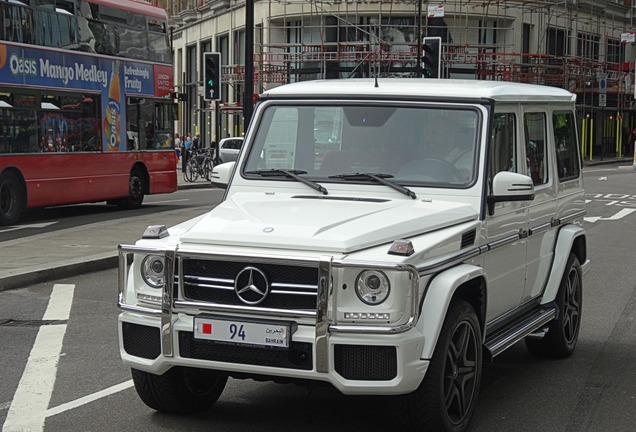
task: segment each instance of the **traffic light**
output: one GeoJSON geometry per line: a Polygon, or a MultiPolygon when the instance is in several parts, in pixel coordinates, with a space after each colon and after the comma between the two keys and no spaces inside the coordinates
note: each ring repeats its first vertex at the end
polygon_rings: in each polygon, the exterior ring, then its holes
{"type": "Polygon", "coordinates": [[[422,50],[423,76],[429,78],[441,78],[441,37],[437,36],[438,37],[425,37],[423,41],[422,50]]]}
{"type": "Polygon", "coordinates": [[[220,68],[221,64],[221,60],[220,53],[216,52],[204,52],[204,100],[209,101],[221,101],[221,72],[220,68]]]}

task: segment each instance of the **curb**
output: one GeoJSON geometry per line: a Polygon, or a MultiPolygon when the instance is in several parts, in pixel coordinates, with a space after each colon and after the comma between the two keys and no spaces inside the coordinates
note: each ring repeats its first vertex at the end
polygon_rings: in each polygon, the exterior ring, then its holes
{"type": "Polygon", "coordinates": [[[52,263],[48,265],[36,267],[26,271],[8,272],[8,274],[0,276],[2,283],[0,287],[0,292],[32,285],[37,283],[76,276],[82,274],[111,269],[118,266],[118,252],[109,252],[104,254],[94,255],[72,260],[62,263],[52,263]]]}
{"type": "Polygon", "coordinates": [[[583,167],[594,166],[604,165],[617,164],[626,163],[624,164],[629,164],[630,166],[634,164],[634,159],[630,158],[623,158],[619,159],[611,159],[598,161],[587,161],[583,160],[583,167]]]}
{"type": "Polygon", "coordinates": [[[194,182],[196,183],[190,183],[182,184],[178,185],[178,190],[197,189],[212,188],[216,187],[211,183],[204,183],[202,182],[198,183],[194,182]]]}

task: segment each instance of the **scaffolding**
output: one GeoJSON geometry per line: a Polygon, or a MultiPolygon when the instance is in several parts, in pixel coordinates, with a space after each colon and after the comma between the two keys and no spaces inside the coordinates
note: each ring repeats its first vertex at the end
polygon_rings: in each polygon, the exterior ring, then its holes
{"type": "MultiPolygon", "coordinates": [[[[254,56],[255,88],[261,90],[280,84],[311,79],[375,76],[416,76],[421,47],[416,36],[442,36],[442,68],[444,77],[521,82],[563,87],[575,92],[596,93],[599,76],[607,79],[607,93],[624,94],[629,90],[633,81],[633,61],[625,58],[626,44],[621,42],[619,34],[631,31],[633,10],[630,0],[535,1],[531,0],[451,0],[435,5],[437,11],[431,14],[425,2],[422,14],[418,16],[418,1],[356,0],[309,1],[303,0],[261,0],[259,8],[267,8],[266,18],[257,27],[257,42],[254,56]]],[[[237,64],[223,67],[223,81],[238,83],[244,82],[244,66],[237,64]]],[[[243,13],[239,8],[230,13],[243,13]]]]}
{"type": "MultiPolygon", "coordinates": [[[[421,69],[421,37],[440,36],[442,43],[442,77],[518,82],[562,87],[577,94],[577,107],[582,120],[583,154],[591,157],[594,145],[596,155],[621,151],[622,137],[636,127],[636,107],[634,103],[634,42],[623,35],[633,35],[634,7],[631,0],[453,0],[429,2],[417,0],[255,0],[254,57],[254,89],[257,93],[282,84],[313,79],[328,79],[352,77],[417,77],[421,69]]],[[[232,33],[246,31],[240,26],[245,13],[242,0],[208,0],[191,9],[177,11],[182,23],[205,22],[206,16],[218,20],[214,25],[217,31],[228,31],[234,43],[228,56],[229,64],[222,66],[222,82],[233,87],[233,96],[221,103],[220,112],[227,116],[239,116],[245,77],[245,70],[239,37],[232,33]]]]}

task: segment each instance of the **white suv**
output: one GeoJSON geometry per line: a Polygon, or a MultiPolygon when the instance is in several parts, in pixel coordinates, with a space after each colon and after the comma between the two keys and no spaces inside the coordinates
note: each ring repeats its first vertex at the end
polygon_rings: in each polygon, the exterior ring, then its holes
{"type": "Polygon", "coordinates": [[[224,201],[209,213],[174,227],[152,226],[135,245],[120,245],[119,323],[121,357],[130,368],[138,394],[147,405],[162,412],[194,412],[209,409],[221,394],[229,376],[328,382],[347,395],[395,395],[401,411],[398,416],[411,430],[462,431],[467,427],[475,408],[483,364],[524,338],[530,352],[549,357],[568,357],[575,347],[580,329],[583,273],[589,266],[582,223],[585,207],[573,94],[557,88],[498,82],[408,79],[359,79],[296,83],[267,91],[261,96],[238,161],[216,166],[213,180],[228,186],[224,201]]]}

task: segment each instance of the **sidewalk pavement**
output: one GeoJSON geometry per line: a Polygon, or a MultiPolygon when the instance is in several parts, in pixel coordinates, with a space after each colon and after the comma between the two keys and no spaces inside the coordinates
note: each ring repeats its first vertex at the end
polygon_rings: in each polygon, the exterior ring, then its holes
{"type": "MultiPolygon", "coordinates": [[[[22,287],[41,282],[54,280],[116,267],[118,263],[117,248],[119,244],[131,244],[140,238],[147,226],[160,223],[169,227],[201,214],[201,208],[192,208],[189,213],[183,209],[165,212],[148,214],[127,219],[124,225],[121,218],[108,222],[102,222],[53,231],[48,233],[24,237],[0,243],[0,291],[22,287]]],[[[207,188],[213,187],[206,179],[199,179],[192,183],[185,182],[179,165],[177,172],[178,189],[207,188]]]]}
{"type": "MultiPolygon", "coordinates": [[[[202,210],[194,208],[189,215],[184,209],[166,212],[162,212],[159,216],[153,213],[128,219],[125,225],[121,225],[121,218],[108,222],[102,222],[64,229],[38,235],[24,237],[0,243],[0,291],[8,290],[46,281],[54,280],[116,267],[118,263],[117,248],[119,244],[132,244],[140,237],[147,226],[160,223],[169,227],[200,214],[202,210]]],[[[178,189],[207,188],[214,187],[207,181],[201,178],[191,184],[185,181],[179,167],[177,171],[178,189]]],[[[612,164],[633,165],[633,158],[598,158],[592,161],[584,160],[584,166],[612,164]]]]}

